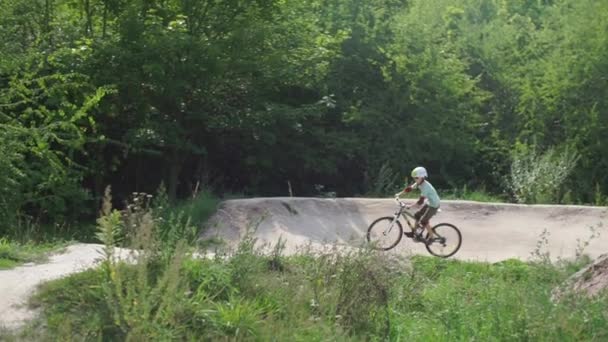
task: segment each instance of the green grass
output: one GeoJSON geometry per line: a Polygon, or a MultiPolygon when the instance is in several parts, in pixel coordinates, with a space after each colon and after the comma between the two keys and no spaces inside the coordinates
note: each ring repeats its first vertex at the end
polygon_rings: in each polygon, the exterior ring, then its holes
{"type": "MultiPolygon", "coordinates": [[[[194,198],[180,201],[168,207],[168,212],[175,213],[180,213],[184,215],[184,217],[189,217],[193,225],[199,226],[205,222],[214,212],[220,200],[216,197],[206,192],[198,193],[194,198]]],[[[162,215],[167,215],[167,212],[162,215]]]]}
{"type": "Polygon", "coordinates": [[[93,220],[87,222],[57,223],[40,223],[30,217],[28,218],[21,218],[13,222],[4,222],[0,223],[0,235],[12,241],[23,243],[47,243],[57,241],[73,241],[92,242],[96,228],[93,220]]]}
{"type": "Polygon", "coordinates": [[[32,262],[40,263],[46,261],[48,254],[52,252],[57,252],[67,245],[67,242],[59,241],[40,243],[23,243],[11,241],[3,237],[0,241],[0,270],[13,268],[22,264],[32,262]]]}
{"type": "Polygon", "coordinates": [[[451,200],[465,200],[481,202],[496,203],[500,203],[509,202],[509,197],[505,194],[499,195],[495,194],[491,194],[487,192],[482,189],[474,190],[469,190],[466,186],[461,189],[457,189],[447,190],[440,191],[440,195],[442,199],[451,200]]]}
{"type": "MultiPolygon", "coordinates": [[[[41,309],[41,317],[18,335],[0,332],[0,339],[67,340],[148,340],[327,341],[457,341],[461,340],[538,341],[602,341],[608,339],[608,310],[605,305],[608,295],[589,299],[572,294],[555,303],[551,301],[551,291],[587,263],[588,259],[552,264],[543,259],[533,262],[509,260],[498,263],[467,262],[418,256],[409,259],[364,249],[342,254],[331,249],[321,252],[302,251],[295,256],[282,256],[280,246],[268,255],[254,248],[255,239],[247,236],[235,250],[228,250],[212,259],[195,259],[190,256],[191,246],[182,243],[191,240],[190,220],[183,221],[183,211],[157,211],[139,208],[127,222],[137,222],[132,228],[131,245],[143,250],[136,265],[128,265],[115,261],[109,254],[101,267],[44,284],[30,304],[41,309]]],[[[106,211],[105,219],[99,221],[99,236],[107,243],[121,226],[121,213],[106,211]]]]}
{"type": "Polygon", "coordinates": [[[119,265],[114,269],[126,277],[122,279],[133,286],[126,291],[144,291],[119,305],[109,297],[103,285],[108,279],[104,269],[93,270],[49,283],[33,298],[33,305],[43,308],[42,323],[48,325],[48,339],[64,338],[118,340],[129,338],[158,339],[168,338],[181,339],[277,340],[290,339],[297,341],[348,340],[401,340],[414,341],[495,340],[506,341],[605,340],[608,336],[608,310],[605,305],[606,296],[594,300],[571,296],[558,303],[550,302],[551,290],[582,266],[541,264],[509,260],[494,264],[448,260],[426,257],[414,257],[408,260],[387,260],[386,255],[366,251],[340,256],[330,253],[320,255],[304,254],[290,257],[261,255],[246,245],[227,259],[199,260],[188,258],[181,261],[179,274],[175,273],[177,287],[164,293],[159,284],[163,278],[162,272],[147,273],[152,279],[149,290],[161,291],[159,298],[170,297],[155,304],[145,302],[143,294],[147,289],[137,286],[138,266],[119,265]],[[150,305],[149,317],[163,316],[155,321],[151,317],[144,323],[134,317],[121,326],[116,323],[116,311],[136,313],[136,305],[150,305]]]}

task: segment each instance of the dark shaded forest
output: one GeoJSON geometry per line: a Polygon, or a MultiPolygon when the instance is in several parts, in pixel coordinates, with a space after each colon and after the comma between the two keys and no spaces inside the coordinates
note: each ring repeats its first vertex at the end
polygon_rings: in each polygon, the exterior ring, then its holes
{"type": "Polygon", "coordinates": [[[383,196],[397,191],[412,168],[421,164],[430,171],[430,180],[438,189],[472,189],[524,203],[577,203],[606,205],[608,195],[608,2],[589,0],[213,0],[4,0],[0,2],[0,220],[6,226],[26,216],[51,223],[95,216],[104,188],[110,185],[118,203],[134,192],[155,192],[163,183],[171,199],[184,198],[201,189],[247,196],[290,195],[383,196]]]}

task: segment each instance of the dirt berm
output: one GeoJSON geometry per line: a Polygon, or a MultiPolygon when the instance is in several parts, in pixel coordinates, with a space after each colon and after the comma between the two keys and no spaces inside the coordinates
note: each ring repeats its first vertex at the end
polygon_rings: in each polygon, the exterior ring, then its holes
{"type": "MultiPolygon", "coordinates": [[[[511,258],[528,259],[537,248],[542,233],[546,230],[548,242],[542,246],[541,252],[549,252],[552,259],[573,257],[578,247],[590,238],[592,228],[601,235],[591,240],[584,252],[594,258],[608,251],[608,235],[604,231],[608,215],[608,207],[576,206],[496,204],[467,201],[443,201],[441,211],[431,223],[449,222],[459,227],[463,235],[462,249],[453,257],[461,259],[493,262],[511,258]]],[[[230,200],[221,203],[218,212],[210,219],[200,238],[220,237],[230,245],[235,245],[248,229],[256,228],[254,235],[260,242],[274,244],[281,238],[286,241],[286,253],[293,253],[299,246],[309,244],[316,246],[334,244],[357,247],[364,241],[365,233],[370,223],[378,217],[392,215],[397,207],[395,201],[390,199],[338,198],[334,199],[277,197],[230,200]]],[[[394,250],[398,253],[426,253],[424,247],[406,238],[394,250]]]]}

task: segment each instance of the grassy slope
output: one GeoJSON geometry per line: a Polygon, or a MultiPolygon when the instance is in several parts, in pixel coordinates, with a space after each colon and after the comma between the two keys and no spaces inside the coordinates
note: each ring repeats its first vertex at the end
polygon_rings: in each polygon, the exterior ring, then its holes
{"type": "Polygon", "coordinates": [[[41,243],[23,243],[15,242],[4,238],[0,240],[0,270],[12,268],[24,263],[32,262],[36,262],[38,263],[46,261],[48,254],[52,252],[58,252],[68,244],[62,241],[41,243]]]}
{"type": "MultiPolygon", "coordinates": [[[[187,256],[162,239],[189,230],[179,217],[161,225],[172,234],[159,233],[148,245],[152,250],[160,248],[161,253],[151,253],[135,267],[109,262],[102,267],[45,284],[31,302],[42,309],[43,315],[27,329],[18,335],[0,332],[0,337],[43,340],[62,340],[68,338],[83,340],[117,340],[210,339],[319,341],[324,340],[411,340],[415,341],[490,340],[604,340],[608,338],[608,309],[604,306],[606,296],[591,300],[569,296],[557,304],[550,301],[551,290],[589,260],[554,265],[542,260],[526,263],[514,259],[494,264],[456,261],[417,256],[410,259],[400,259],[364,249],[349,255],[337,255],[330,250],[320,254],[303,253],[297,256],[284,257],[277,253],[262,256],[246,239],[228,259],[197,260],[187,256]]],[[[194,203],[183,203],[180,211],[208,213],[195,221],[202,222],[218,202],[203,196],[194,203]]],[[[170,210],[166,217],[175,216],[175,210],[170,210]]]]}
{"type": "MultiPolygon", "coordinates": [[[[168,291],[152,302],[149,297],[163,277],[160,273],[155,273],[156,280],[149,283],[149,288],[137,287],[134,275],[125,288],[143,291],[122,304],[114,303],[101,285],[107,279],[102,270],[92,270],[47,284],[33,300],[34,304],[42,307],[48,328],[46,338],[53,339],[68,337],[123,339],[128,336],[144,338],[213,339],[229,337],[246,340],[293,339],[302,341],[335,339],[340,340],[381,340],[387,337],[393,340],[434,341],[470,340],[605,340],[608,336],[608,312],[605,306],[605,297],[594,300],[570,297],[555,305],[550,299],[550,291],[578,268],[580,264],[554,265],[511,260],[494,264],[455,261],[424,257],[387,260],[385,255],[364,251],[341,257],[329,253],[315,256],[308,254],[293,257],[263,256],[248,248],[242,248],[231,259],[197,260],[188,258],[182,261],[179,279],[179,291],[168,291]],[[162,315],[162,319],[138,320],[138,313],[151,316],[162,315]],[[150,305],[150,311],[137,311],[136,305],[150,305]],[[115,323],[118,316],[125,320],[121,327],[115,323]],[[114,308],[128,314],[113,315],[114,308]]],[[[119,266],[115,269],[128,275],[138,274],[137,266],[119,266]]]]}

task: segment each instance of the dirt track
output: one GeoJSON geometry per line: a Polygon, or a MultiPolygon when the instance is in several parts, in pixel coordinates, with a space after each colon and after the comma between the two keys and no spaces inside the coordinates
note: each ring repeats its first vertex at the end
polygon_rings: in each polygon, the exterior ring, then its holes
{"type": "MultiPolygon", "coordinates": [[[[94,244],[76,244],[68,247],[64,253],[51,256],[48,263],[42,264],[27,264],[8,270],[0,270],[0,328],[17,328],[34,316],[35,312],[26,307],[27,300],[39,284],[90,268],[98,264],[102,256],[102,245],[94,244]]],[[[128,251],[116,249],[117,256],[121,258],[128,258],[128,251]]]]}
{"type": "MultiPolygon", "coordinates": [[[[608,219],[608,207],[491,204],[465,201],[443,201],[441,211],[431,223],[449,222],[459,227],[463,235],[463,244],[460,251],[453,257],[461,259],[493,262],[510,258],[528,259],[535,249],[542,233],[545,229],[549,232],[547,250],[552,258],[568,258],[574,256],[577,246],[591,236],[590,227],[598,228],[601,236],[592,240],[585,252],[594,258],[608,251],[608,233],[604,232],[608,219]]],[[[255,235],[262,242],[275,243],[281,236],[287,243],[286,252],[294,252],[297,246],[310,242],[314,245],[326,243],[337,243],[342,245],[357,246],[363,241],[367,227],[375,218],[392,215],[397,207],[393,199],[340,198],[336,199],[302,198],[256,198],[241,200],[230,200],[222,203],[218,212],[212,219],[203,237],[218,236],[235,243],[248,227],[258,226],[255,235]]],[[[398,253],[427,253],[422,244],[414,244],[408,239],[404,239],[394,250],[398,253]]]]}

